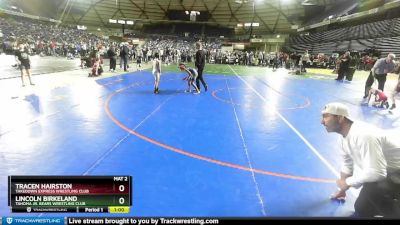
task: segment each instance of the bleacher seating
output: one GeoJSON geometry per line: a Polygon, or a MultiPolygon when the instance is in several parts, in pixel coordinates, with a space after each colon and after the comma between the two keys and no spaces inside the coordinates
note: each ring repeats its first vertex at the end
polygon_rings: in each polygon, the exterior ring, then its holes
{"type": "Polygon", "coordinates": [[[290,37],[288,45],[292,51],[303,52],[307,49],[313,54],[323,53],[328,54],[337,51],[342,51],[351,50],[362,51],[369,48],[374,48],[380,51],[383,56],[390,52],[400,55],[400,45],[398,44],[400,39],[400,18],[393,19],[374,22],[348,27],[342,28],[321,32],[311,32],[307,34],[301,34],[290,37]]]}

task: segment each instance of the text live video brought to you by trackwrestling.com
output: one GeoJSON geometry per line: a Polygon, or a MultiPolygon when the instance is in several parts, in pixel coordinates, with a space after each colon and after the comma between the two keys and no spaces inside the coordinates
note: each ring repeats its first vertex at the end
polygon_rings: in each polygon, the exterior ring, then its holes
{"type": "Polygon", "coordinates": [[[132,211],[132,176],[8,176],[8,205],[12,214],[7,216],[0,215],[0,225],[143,225],[186,224],[206,225],[225,224],[243,221],[262,222],[262,218],[216,218],[194,217],[170,217],[166,216],[154,217],[123,217],[132,211]],[[54,212],[58,216],[51,216],[54,212]],[[82,217],[78,216],[74,216],[82,213],[82,217]],[[94,216],[85,216],[92,213],[94,216]]]}

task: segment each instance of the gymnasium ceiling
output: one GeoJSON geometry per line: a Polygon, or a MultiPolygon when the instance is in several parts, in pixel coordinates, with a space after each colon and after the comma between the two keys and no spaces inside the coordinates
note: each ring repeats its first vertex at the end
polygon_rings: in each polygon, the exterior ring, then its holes
{"type": "MultiPolygon", "coordinates": [[[[137,25],[149,23],[163,23],[169,21],[168,14],[168,10],[197,11],[207,11],[209,15],[208,21],[204,23],[229,27],[237,27],[237,23],[259,23],[259,27],[254,28],[254,32],[261,33],[276,33],[287,32],[291,30],[291,26],[299,23],[299,19],[304,16],[304,6],[301,5],[302,1],[294,0],[289,0],[285,1],[279,0],[184,0],[93,0],[89,1],[85,0],[74,0],[70,13],[63,18],[63,21],[67,21],[71,23],[86,24],[93,24],[101,26],[107,26],[110,18],[125,18],[135,20],[137,25]]],[[[331,4],[332,0],[319,0],[315,4],[331,4]]],[[[238,28],[242,30],[247,28],[238,28]]]]}
{"type": "MultiPolygon", "coordinates": [[[[53,13],[53,18],[68,23],[90,26],[105,27],[115,27],[117,26],[109,23],[109,19],[124,19],[136,21],[132,28],[141,28],[143,24],[160,23],[167,23],[171,22],[169,16],[173,10],[186,11],[203,11],[209,15],[207,21],[196,23],[203,23],[234,28],[246,33],[248,28],[238,28],[237,23],[258,23],[260,27],[254,27],[254,33],[270,34],[283,33],[289,33],[293,31],[292,25],[298,25],[300,26],[317,14],[322,14],[331,9],[351,0],[237,0],[28,0],[10,0],[8,1],[24,5],[26,10],[32,10],[37,8],[48,13],[53,13]],[[310,11],[309,8],[314,8],[314,11],[310,11]],[[30,7],[25,7],[27,3],[30,7]]],[[[378,2],[380,1],[362,0],[359,0],[355,2],[378,2]]],[[[180,22],[190,23],[192,22],[183,20],[180,22]]]]}

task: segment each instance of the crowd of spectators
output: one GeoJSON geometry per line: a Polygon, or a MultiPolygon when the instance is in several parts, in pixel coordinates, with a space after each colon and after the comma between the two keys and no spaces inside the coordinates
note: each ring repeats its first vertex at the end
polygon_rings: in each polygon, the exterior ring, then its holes
{"type": "MultiPolygon", "coordinates": [[[[195,50],[195,42],[200,40],[195,37],[188,37],[166,36],[152,35],[154,36],[149,37],[145,43],[141,46],[136,48],[136,52],[140,52],[137,54],[142,54],[145,62],[150,61],[156,52],[160,55],[162,61],[167,63],[192,62],[194,58],[195,50]]],[[[218,39],[205,39],[201,41],[207,54],[210,55],[210,52],[214,52],[221,49],[222,42],[218,39]]]]}
{"type": "MultiPolygon", "coordinates": [[[[122,43],[111,42],[110,40],[88,32],[85,30],[79,30],[75,27],[21,18],[6,18],[0,17],[1,39],[2,51],[9,54],[13,54],[13,52],[19,42],[23,42],[31,54],[38,54],[42,56],[62,56],[70,58],[80,57],[82,62],[81,67],[92,67],[94,58],[102,57],[100,58],[109,57],[107,53],[110,48],[112,48],[114,57],[120,57],[120,65],[122,65],[121,50],[125,44],[128,50],[127,57],[131,60],[137,61],[138,56],[144,63],[151,61],[157,52],[164,64],[193,62],[195,53],[195,43],[200,40],[206,53],[206,59],[207,63],[223,64],[231,64],[251,66],[261,66],[286,67],[287,69],[302,68],[302,72],[307,67],[336,68],[340,54],[336,53],[330,55],[321,53],[315,55],[303,52],[299,53],[293,52],[268,52],[257,50],[227,50],[222,48],[222,40],[219,38],[202,38],[197,35],[193,35],[188,37],[169,35],[146,35],[144,44],[138,45],[134,45],[126,42],[122,43]]],[[[352,66],[361,70],[370,70],[376,60],[377,57],[367,54],[352,54],[353,59],[352,66]]]]}
{"type": "Polygon", "coordinates": [[[108,46],[109,44],[108,40],[88,32],[85,30],[79,30],[75,27],[60,25],[54,23],[38,21],[34,21],[29,19],[19,18],[4,18],[0,17],[0,24],[2,36],[1,41],[1,48],[4,53],[12,55],[18,43],[25,43],[26,46],[31,54],[38,54],[42,56],[67,56],[71,57],[78,56],[81,52],[86,54],[91,50],[96,49],[100,46],[108,46]]]}

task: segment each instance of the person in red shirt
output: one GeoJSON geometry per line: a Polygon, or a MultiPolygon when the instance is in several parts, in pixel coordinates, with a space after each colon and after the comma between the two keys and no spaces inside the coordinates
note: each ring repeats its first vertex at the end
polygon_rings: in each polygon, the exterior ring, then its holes
{"type": "Polygon", "coordinates": [[[369,91],[369,93],[366,104],[368,104],[373,94],[375,97],[375,99],[373,103],[372,102],[372,106],[382,108],[389,108],[388,98],[383,91],[379,90],[380,89],[371,88],[369,91]]]}

